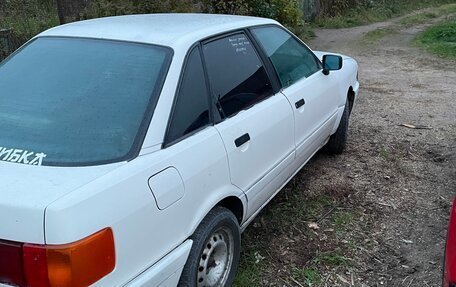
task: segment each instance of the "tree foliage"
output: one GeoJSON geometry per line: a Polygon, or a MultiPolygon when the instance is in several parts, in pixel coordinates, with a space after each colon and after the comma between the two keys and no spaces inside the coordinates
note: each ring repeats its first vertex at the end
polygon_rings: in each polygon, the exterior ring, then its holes
{"type": "Polygon", "coordinates": [[[292,27],[300,25],[302,18],[302,13],[299,7],[297,0],[212,0],[193,1],[179,0],[155,1],[132,0],[90,0],[87,8],[82,13],[82,18],[86,19],[91,18],[118,15],[152,13],[175,12],[199,12],[219,14],[228,14],[247,15],[271,18],[275,19],[287,26],[292,27]]]}

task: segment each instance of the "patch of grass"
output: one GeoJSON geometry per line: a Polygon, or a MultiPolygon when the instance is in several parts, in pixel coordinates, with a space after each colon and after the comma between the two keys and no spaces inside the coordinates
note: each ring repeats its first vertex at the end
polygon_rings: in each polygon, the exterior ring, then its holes
{"type": "Polygon", "coordinates": [[[362,41],[365,43],[374,43],[378,41],[388,35],[395,33],[395,32],[393,29],[389,28],[378,28],[380,29],[373,30],[366,33],[363,37],[362,41]]]}
{"type": "Polygon", "coordinates": [[[240,267],[237,271],[235,281],[233,286],[238,287],[256,287],[262,286],[262,278],[263,270],[267,267],[262,258],[260,254],[252,250],[241,252],[240,267]]]}
{"type": "Polygon", "coordinates": [[[292,270],[292,274],[294,278],[305,284],[307,286],[314,286],[320,283],[322,278],[317,269],[313,268],[305,268],[303,269],[295,267],[292,270]]]}
{"type": "Polygon", "coordinates": [[[338,212],[333,215],[333,221],[337,227],[341,227],[353,221],[353,214],[349,212],[338,212]]]}
{"type": "Polygon", "coordinates": [[[381,148],[379,152],[379,156],[385,159],[386,160],[390,160],[391,158],[391,151],[385,148],[381,148]]]}
{"type": "Polygon", "coordinates": [[[438,15],[443,15],[456,13],[456,3],[452,4],[443,5],[435,9],[436,13],[438,13],[438,15]]]}
{"type": "Polygon", "coordinates": [[[334,250],[336,251],[330,251],[321,253],[315,258],[313,260],[314,263],[332,266],[349,266],[350,264],[350,260],[349,260],[340,254],[338,250],[334,250]]]}
{"type": "Polygon", "coordinates": [[[399,21],[402,26],[409,27],[427,22],[429,20],[435,18],[439,16],[436,12],[431,11],[429,12],[420,13],[418,14],[409,16],[404,18],[399,21]]]}
{"type": "Polygon", "coordinates": [[[334,28],[332,29],[346,28],[363,25],[368,23],[381,21],[386,19],[380,18],[375,17],[377,16],[371,15],[367,15],[363,17],[359,16],[350,13],[344,16],[326,17],[321,17],[316,19],[313,25],[320,28],[334,28]]]}
{"type": "Polygon", "coordinates": [[[276,226],[281,228],[288,226],[296,221],[303,222],[316,220],[317,217],[321,215],[324,210],[333,205],[334,199],[326,195],[322,194],[315,196],[313,196],[303,199],[301,194],[297,192],[289,193],[287,200],[278,202],[274,209],[267,209],[264,213],[265,219],[268,221],[274,221],[276,226]]]}
{"type": "Polygon", "coordinates": [[[432,19],[439,17],[456,13],[456,4],[447,4],[424,12],[402,18],[399,22],[402,26],[409,27],[425,23],[432,19]]]}
{"type": "Polygon", "coordinates": [[[450,10],[455,8],[450,4],[454,4],[454,0],[404,0],[400,1],[372,1],[371,5],[363,7],[358,7],[350,9],[333,17],[321,17],[315,20],[314,26],[328,28],[342,28],[351,27],[368,24],[376,22],[384,21],[391,18],[400,16],[420,9],[441,6],[443,10],[450,10]]]}
{"type": "Polygon", "coordinates": [[[305,220],[315,220],[317,216],[321,214],[324,209],[327,208],[332,205],[333,199],[326,195],[319,195],[317,196],[312,198],[307,201],[303,207],[304,208],[306,209],[306,218],[302,218],[305,220]]]}
{"type": "Polygon", "coordinates": [[[435,25],[429,28],[415,38],[415,43],[430,52],[440,57],[445,58],[456,59],[456,18],[452,18],[454,19],[449,19],[441,23],[435,25]]]}
{"type": "Polygon", "coordinates": [[[323,194],[321,194],[317,196],[312,198],[312,201],[309,203],[313,203],[310,205],[313,206],[316,208],[318,208],[330,205],[333,199],[329,197],[330,196],[323,194]]]}

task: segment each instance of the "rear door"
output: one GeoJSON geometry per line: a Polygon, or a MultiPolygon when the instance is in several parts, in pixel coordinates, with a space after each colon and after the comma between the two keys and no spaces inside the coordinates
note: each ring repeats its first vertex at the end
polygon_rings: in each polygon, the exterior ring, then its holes
{"type": "Polygon", "coordinates": [[[296,154],[300,161],[308,159],[321,145],[329,137],[335,122],[339,98],[338,93],[337,76],[334,72],[326,76],[321,72],[322,64],[310,49],[283,28],[276,26],[265,26],[250,29],[252,33],[262,48],[275,69],[283,88],[282,92],[289,100],[293,107],[295,118],[296,154]]]}
{"type": "Polygon", "coordinates": [[[288,177],[284,171],[294,159],[294,125],[293,112],[287,98],[279,92],[275,93],[267,71],[253,44],[246,34],[241,31],[211,40],[203,44],[203,52],[212,96],[216,110],[216,127],[222,137],[228,156],[231,180],[234,185],[246,192],[248,200],[248,207],[247,216],[249,216],[266,202],[288,177]]]}

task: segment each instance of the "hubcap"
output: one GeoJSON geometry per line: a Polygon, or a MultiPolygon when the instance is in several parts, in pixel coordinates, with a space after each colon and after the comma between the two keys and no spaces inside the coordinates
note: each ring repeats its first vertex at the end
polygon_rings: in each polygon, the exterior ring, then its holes
{"type": "Polygon", "coordinates": [[[197,277],[197,287],[209,287],[224,286],[228,279],[233,260],[234,246],[234,239],[232,234],[229,229],[222,227],[214,232],[207,240],[203,251],[200,258],[197,277]]]}

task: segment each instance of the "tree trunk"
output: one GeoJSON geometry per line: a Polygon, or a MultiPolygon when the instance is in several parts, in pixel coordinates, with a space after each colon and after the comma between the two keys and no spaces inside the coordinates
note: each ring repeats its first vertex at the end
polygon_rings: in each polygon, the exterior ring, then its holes
{"type": "Polygon", "coordinates": [[[9,29],[0,29],[0,61],[1,61],[7,57],[12,51],[10,40],[11,30],[9,29]]]}
{"type": "Polygon", "coordinates": [[[64,9],[63,0],[56,0],[56,2],[58,14],[60,24],[65,24],[65,14],[64,9]]]}

